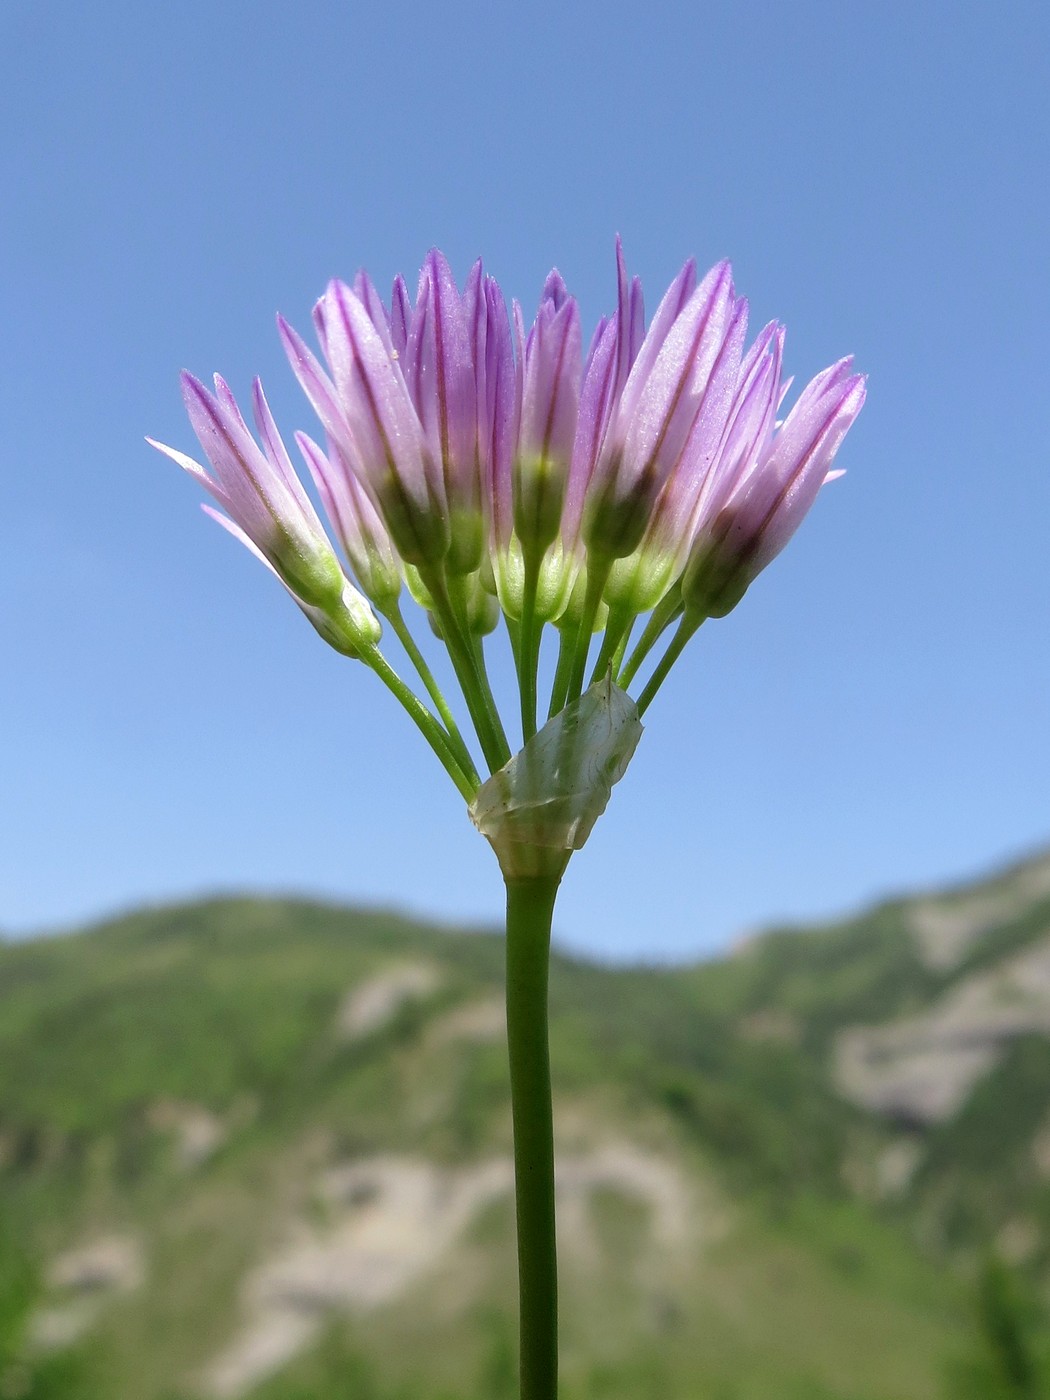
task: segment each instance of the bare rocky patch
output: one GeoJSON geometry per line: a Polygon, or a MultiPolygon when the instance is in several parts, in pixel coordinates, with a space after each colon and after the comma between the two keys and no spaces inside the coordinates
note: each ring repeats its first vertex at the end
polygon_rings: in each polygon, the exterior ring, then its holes
{"type": "Polygon", "coordinates": [[[455,1008],[435,1021],[431,1031],[432,1040],[437,1044],[459,1041],[471,1043],[490,1043],[504,1041],[506,1034],[506,1011],[502,999],[496,996],[471,1001],[455,1008]]]}
{"type": "Polygon", "coordinates": [[[52,1299],[34,1314],[30,1321],[30,1337],[32,1344],[41,1349],[56,1349],[69,1346],[93,1326],[108,1303],[116,1297],[133,1291],[143,1283],[145,1273],[141,1246],[137,1240],[127,1236],[109,1235],[66,1251],[54,1259],[45,1277],[52,1299]]]}
{"type": "Polygon", "coordinates": [[[171,1137],[177,1164],[188,1171],[206,1163],[227,1139],[229,1130],[225,1121],[202,1105],[166,1099],[153,1104],[149,1112],[148,1121],[155,1130],[171,1137]]]}
{"type": "Polygon", "coordinates": [[[1023,915],[1030,906],[1050,894],[1050,857],[1022,866],[991,889],[972,894],[959,894],[917,901],[911,906],[910,917],[923,960],[933,970],[944,971],[957,967],[986,934],[1023,915]]]}
{"type": "Polygon", "coordinates": [[[341,1005],[337,1021],[337,1030],[342,1039],[357,1040],[374,1034],[389,1024],[406,1004],[427,999],[440,987],[442,979],[439,969],[428,962],[412,962],[393,965],[351,988],[341,1005]]]}
{"type": "Polygon", "coordinates": [[[896,1120],[921,1126],[947,1120],[962,1106],[976,1082],[999,1062],[1011,1041],[1030,1033],[1050,1034],[1050,939],[1045,939],[989,971],[977,973],[951,988],[925,1012],[878,1026],[850,1028],[840,1033],[835,1046],[834,1071],[841,1092],[865,1108],[896,1120]]]}
{"type": "MultiPolygon", "coordinates": [[[[483,1208],[513,1191],[513,1170],[509,1157],[495,1157],[461,1168],[444,1167],[419,1157],[384,1155],[342,1165],[324,1172],[316,1185],[322,1223],[300,1220],[290,1229],[285,1243],[244,1281],[242,1327],[226,1349],[208,1365],[199,1382],[204,1392],[218,1400],[234,1400],[280,1368],[316,1339],[327,1317],[338,1311],[362,1314],[396,1301],[439,1266],[483,1208]]],[[[589,1196],[598,1188],[611,1188],[638,1199],[648,1210],[650,1241],[659,1251],[680,1250],[692,1239],[694,1212],[685,1180],[675,1163],[624,1141],[560,1160],[556,1179],[562,1242],[571,1249],[588,1248],[590,1237],[587,1210],[589,1196]]]]}

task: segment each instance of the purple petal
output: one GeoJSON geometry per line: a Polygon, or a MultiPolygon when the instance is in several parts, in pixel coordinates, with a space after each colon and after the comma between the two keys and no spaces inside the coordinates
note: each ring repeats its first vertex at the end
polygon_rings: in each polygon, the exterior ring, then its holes
{"type": "MultiPolygon", "coordinates": [[[[444,508],[444,489],[425,444],[423,433],[400,368],[387,351],[360,301],[346,285],[334,280],[325,297],[332,378],[347,421],[358,466],[379,497],[389,485],[388,475],[393,470],[404,492],[422,513],[430,511],[436,503],[444,508]]],[[[333,436],[340,439],[337,422],[333,436]]]]}
{"type": "Polygon", "coordinates": [[[773,433],[776,408],[780,398],[780,378],[784,339],[783,328],[772,322],[764,328],[743,362],[731,412],[718,453],[718,460],[705,479],[697,507],[696,520],[712,519],[764,455],[773,433]]]}
{"type": "Polygon", "coordinates": [[[350,465],[340,453],[337,444],[330,442],[328,455],[305,433],[296,432],[296,440],[314,480],[328,516],[357,578],[368,595],[381,602],[388,598],[396,598],[401,586],[397,566],[387,533],[376,511],[350,465]]]}
{"type": "Polygon", "coordinates": [[[316,524],[318,530],[322,528],[313,507],[292,464],[273,418],[262,387],[261,380],[257,377],[253,383],[253,411],[258,432],[268,460],[280,476],[306,517],[316,524]]]}
{"type": "Polygon", "coordinates": [[[184,373],[182,377],[184,401],[191,424],[215,472],[227,506],[238,522],[255,539],[273,540],[279,530],[286,502],[280,499],[282,492],[275,489],[274,473],[263,455],[251,439],[239,413],[219,401],[192,375],[184,373]]]}
{"type": "Polygon", "coordinates": [[[566,285],[559,271],[555,268],[547,275],[541,295],[541,303],[549,303],[554,311],[558,311],[565,303],[569,296],[566,285]]]}
{"type": "Polygon", "coordinates": [[[445,480],[450,502],[473,510],[479,507],[480,484],[477,480],[475,456],[476,422],[476,387],[466,309],[446,259],[438,250],[430,251],[421,272],[417,310],[424,310],[413,323],[408,354],[415,368],[414,398],[429,443],[444,465],[445,480]]]}
{"type": "Polygon", "coordinates": [[[753,565],[755,574],[767,565],[784,547],[815,500],[841,442],[863,406],[866,392],[864,376],[848,374],[852,361],[847,359],[809,385],[786,421],[774,445],[767,469],[756,476],[740,507],[746,526],[760,511],[763,515],[760,538],[753,565]],[[809,390],[823,379],[822,389],[809,398],[809,390]]]}
{"type": "Polygon", "coordinates": [[[488,475],[493,532],[497,541],[505,545],[509,539],[511,524],[511,482],[513,447],[517,439],[521,397],[522,367],[515,362],[511,325],[502,291],[493,278],[487,278],[485,284],[486,322],[486,420],[489,427],[489,456],[488,475]]]}
{"type": "Polygon", "coordinates": [[[294,373],[328,434],[340,441],[349,439],[349,426],[334,385],[304,341],[282,316],[278,315],[277,322],[282,343],[294,373]]]}
{"type": "Polygon", "coordinates": [[[211,477],[203,466],[182,452],[147,436],[145,441],[173,461],[195,479],[225,505],[225,494],[219,484],[211,477]]]}
{"type": "MultiPolygon", "coordinates": [[[[629,398],[630,383],[621,408],[633,410],[626,430],[618,494],[625,494],[641,476],[651,474],[657,490],[676,466],[701,414],[709,434],[717,441],[725,425],[739,368],[739,352],[744,330],[734,302],[729,264],[721,264],[704,279],[668,332],[646,382],[629,398]]],[[[646,353],[644,345],[631,376],[633,380],[646,353]]]]}
{"type": "Polygon", "coordinates": [[[391,336],[394,354],[399,358],[404,356],[408,338],[412,310],[409,294],[403,277],[399,274],[393,283],[391,318],[391,336]]]}
{"type": "Polygon", "coordinates": [[[390,319],[383,302],[371,279],[365,271],[361,269],[355,278],[354,291],[367,313],[388,352],[393,355],[394,348],[392,339],[390,319]]]}
{"type": "Polygon", "coordinates": [[[560,461],[567,473],[577,426],[579,399],[581,341],[579,312],[575,300],[569,297],[552,316],[538,316],[526,358],[519,444],[519,454],[560,461]]]}
{"type": "Polygon", "coordinates": [[[618,332],[616,319],[603,319],[596,330],[583,374],[579,403],[578,422],[566,499],[564,532],[568,541],[574,540],[579,529],[586,489],[595,468],[610,415],[614,406],[614,388],[617,362],[618,332]]]}
{"type": "MultiPolygon", "coordinates": [[[[740,354],[746,330],[747,302],[740,298],[734,307],[685,444],[678,460],[669,475],[647,532],[648,546],[676,557],[684,557],[693,533],[693,522],[706,486],[716,474],[727,431],[727,420],[733,405],[733,387],[741,379],[740,354]]],[[[673,451],[673,446],[667,443],[666,450],[673,451]]]]}
{"type": "MultiPolygon", "coordinates": [[[[629,416],[638,397],[648,379],[670,330],[693,296],[696,285],[696,263],[691,258],[685,264],[661,301],[647,334],[639,347],[626,382],[622,387],[623,412],[629,416]]],[[[721,267],[728,268],[728,264],[722,264],[711,272],[705,280],[705,286],[721,267]]],[[[631,324],[633,332],[634,321],[632,316],[631,324]]]]}

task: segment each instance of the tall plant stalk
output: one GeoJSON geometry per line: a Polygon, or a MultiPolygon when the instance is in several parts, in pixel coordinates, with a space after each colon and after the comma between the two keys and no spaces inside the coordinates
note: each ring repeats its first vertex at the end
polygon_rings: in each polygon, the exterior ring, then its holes
{"type": "Polygon", "coordinates": [[[560,876],[542,876],[507,880],[506,1000],[512,1107],[519,1283],[521,1400],[556,1400],[558,1369],[558,1318],[553,1121],[548,1034],[548,983],[551,925],[560,876]]]}

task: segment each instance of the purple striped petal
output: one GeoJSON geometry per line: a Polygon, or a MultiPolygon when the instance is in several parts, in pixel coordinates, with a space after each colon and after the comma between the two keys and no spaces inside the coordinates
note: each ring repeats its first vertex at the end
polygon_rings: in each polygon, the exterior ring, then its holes
{"type": "Polygon", "coordinates": [[[247,427],[227,384],[217,375],[215,396],[191,375],[183,373],[182,380],[184,398],[190,420],[215,473],[214,480],[191,460],[164,448],[171,457],[197,477],[255,543],[289,587],[309,603],[323,608],[338,601],[344,581],[342,571],[320,522],[291,467],[259,386],[256,398],[266,436],[266,452],[261,451],[247,427]]]}
{"type": "Polygon", "coordinates": [[[279,548],[285,538],[295,533],[297,512],[294,500],[250,436],[238,410],[229,403],[229,391],[220,379],[217,384],[222,400],[212,394],[192,375],[184,372],[182,379],[184,401],[191,424],[212,467],[234,518],[269,556],[279,548]]]}
{"type": "Polygon", "coordinates": [[[393,355],[394,347],[392,337],[390,320],[383,301],[368,274],[362,270],[357,273],[353,286],[353,290],[363,306],[389,354],[393,355]]]}
{"type": "Polygon", "coordinates": [[[491,426],[490,454],[488,467],[490,523],[493,548],[498,554],[509,546],[512,530],[512,470],[514,446],[517,440],[521,398],[523,368],[520,357],[515,361],[514,346],[515,333],[521,340],[520,309],[515,305],[515,330],[513,332],[502,292],[495,280],[488,277],[485,284],[486,320],[486,368],[485,372],[487,421],[491,426]]]}
{"type": "Polygon", "coordinates": [[[349,429],[349,442],[344,442],[337,423],[333,438],[351,451],[354,466],[367,486],[402,556],[414,563],[434,563],[445,556],[450,538],[443,474],[431,453],[399,364],[385,346],[359,299],[346,284],[333,280],[324,299],[329,364],[339,404],[349,429]]]}
{"type": "MultiPolygon", "coordinates": [[[[696,287],[696,263],[691,258],[686,263],[666,293],[657,309],[650,327],[635,355],[628,377],[621,390],[621,411],[624,417],[629,417],[652,372],[663,345],[672,328],[694,295],[696,287]]],[[[728,264],[721,264],[709,274],[706,283],[728,264]]],[[[633,331],[634,323],[633,316],[630,323],[633,331]]]]}
{"type": "Polygon", "coordinates": [[[317,487],[329,519],[354,573],[364,592],[384,611],[396,601],[401,589],[401,579],[388,535],[365,490],[336,444],[330,442],[328,455],[305,433],[296,432],[296,441],[317,487]]]}
{"type": "Polygon", "coordinates": [[[699,527],[683,582],[683,596],[691,609],[719,617],[736,605],[750,583],[784,547],[812,505],[821,486],[829,477],[829,467],[842,440],[861,410],[865,395],[865,377],[852,373],[852,359],[845,359],[823,371],[808,385],[783,424],[738,479],[738,484],[716,514],[707,514],[699,527]]]}
{"type": "Polygon", "coordinates": [[[580,527],[586,489],[593,475],[610,415],[614,406],[618,342],[618,328],[616,320],[603,318],[596,329],[584,370],[580,395],[578,421],[566,500],[564,533],[567,539],[575,540],[580,527]]]}
{"type": "Polygon", "coordinates": [[[579,412],[581,337],[579,314],[575,300],[564,293],[564,284],[552,272],[526,345],[520,425],[514,472],[514,525],[524,545],[541,554],[555,539],[559,531],[579,412]]]}
{"type": "Polygon", "coordinates": [[[412,311],[410,298],[406,284],[402,276],[398,275],[393,283],[391,318],[391,337],[395,356],[399,358],[404,356],[407,344],[412,311]]]}
{"type": "Polygon", "coordinates": [[[718,460],[707,473],[696,501],[692,529],[694,535],[699,520],[713,518],[762,456],[772,436],[776,409],[781,396],[780,383],[784,338],[784,329],[773,322],[766,326],[748,353],[742,366],[730,416],[718,452],[718,460]]]}
{"type": "Polygon", "coordinates": [[[253,413],[258,434],[268,461],[281,478],[308,520],[321,528],[316,512],[295,471],[270,411],[260,379],[256,377],[253,383],[253,413]]]}
{"type": "Polygon", "coordinates": [[[309,348],[295,330],[279,314],[277,321],[280,337],[293,371],[328,435],[347,446],[352,446],[350,428],[334,385],[309,348]]]}
{"type": "Polygon", "coordinates": [[[451,509],[480,510],[480,484],[475,467],[476,411],[476,387],[467,310],[445,257],[432,249],[421,272],[417,308],[410,331],[408,355],[414,367],[413,391],[417,410],[432,450],[443,465],[446,490],[451,509]]]}
{"type": "Polygon", "coordinates": [[[830,465],[842,441],[863,406],[866,393],[864,376],[850,374],[851,358],[834,367],[816,390],[819,378],[802,394],[776,438],[766,470],[753,478],[739,507],[743,529],[757,528],[760,536],[752,567],[755,575],[782,550],[812,505],[829,472],[830,465]]]}
{"type": "MultiPolygon", "coordinates": [[[[640,543],[659,492],[680,461],[691,438],[700,454],[711,451],[723,431],[738,374],[745,308],[734,298],[730,266],[725,262],[713,268],[669,326],[661,327],[659,348],[654,356],[648,348],[657,341],[651,330],[638,355],[606,436],[587,494],[584,517],[584,537],[589,548],[612,559],[629,555],[640,543]]],[[[661,303],[665,320],[676,300],[661,303]]],[[[676,285],[687,286],[688,276],[682,273],[676,285]]]]}
{"type": "Polygon", "coordinates": [[[559,271],[555,267],[548,275],[541,293],[541,305],[548,302],[554,311],[559,310],[570,297],[565,283],[559,271]]]}

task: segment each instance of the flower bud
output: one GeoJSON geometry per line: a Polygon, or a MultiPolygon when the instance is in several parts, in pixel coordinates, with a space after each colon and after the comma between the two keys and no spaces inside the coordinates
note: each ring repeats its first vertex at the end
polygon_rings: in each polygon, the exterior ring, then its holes
{"type": "Polygon", "coordinates": [[[728,263],[715,267],[682,305],[681,299],[691,284],[689,265],[666,296],[640,349],[610,423],[587,490],[583,516],[583,538],[590,554],[609,561],[629,556],[642,542],[658,496],[703,423],[704,437],[717,443],[727,416],[738,371],[740,342],[743,335],[728,263]]]}
{"type": "Polygon", "coordinates": [[[214,471],[214,477],[190,457],[149,438],[149,442],[198,480],[229,514],[260,555],[297,596],[307,603],[321,608],[338,603],[344,580],[342,569],[320,521],[293,468],[269,410],[259,380],[254,381],[253,404],[262,450],[253,438],[225,381],[216,375],[214,396],[191,374],[182,375],[184,399],[192,425],[214,471]]]}
{"type": "MultiPolygon", "coordinates": [[[[547,280],[537,319],[523,347],[524,368],[521,412],[513,479],[513,525],[525,553],[537,559],[555,541],[561,528],[563,508],[578,417],[581,346],[580,322],[577,303],[567,294],[560,276],[554,271],[547,280]]],[[[522,337],[520,308],[514,307],[520,348],[522,337]]]]}
{"type": "Polygon", "coordinates": [[[851,374],[852,360],[847,358],[819,374],[806,388],[779,431],[757,449],[757,455],[733,464],[737,480],[711,492],[708,499],[721,504],[711,519],[701,519],[682,581],[683,600],[687,611],[699,616],[722,617],[735,607],[752,581],[787,543],[814,502],[820,487],[834,474],[828,471],[839,445],[861,409],[865,395],[864,376],[851,374]]]}

